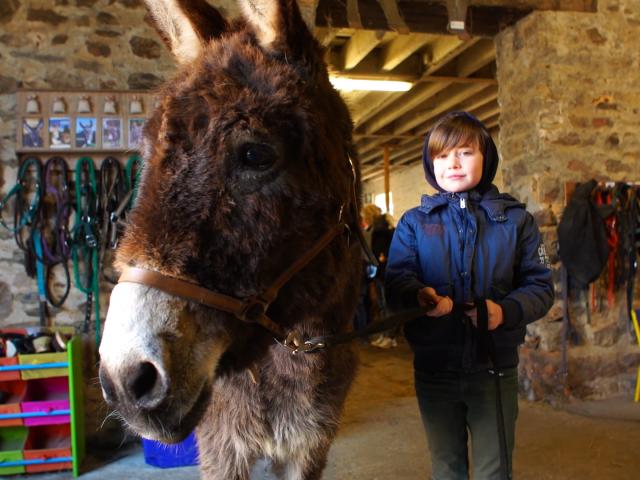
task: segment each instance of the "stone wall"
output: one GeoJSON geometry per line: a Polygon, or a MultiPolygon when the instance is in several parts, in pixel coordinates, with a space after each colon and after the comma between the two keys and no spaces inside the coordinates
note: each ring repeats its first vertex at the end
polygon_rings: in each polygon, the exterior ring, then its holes
{"type": "MultiPolygon", "coordinates": [[[[145,12],[139,0],[64,0],[48,1],[26,0],[8,0],[3,3],[0,17],[0,161],[2,188],[5,193],[15,182],[18,159],[15,151],[16,127],[16,88],[98,90],[123,89],[148,89],[156,86],[173,71],[173,62],[151,27],[145,20],[145,12]]],[[[25,274],[22,252],[16,248],[13,236],[4,229],[0,232],[0,290],[3,291],[0,324],[33,323],[38,321],[38,307],[36,282],[25,274]]],[[[77,324],[81,322],[85,295],[72,288],[72,293],[61,309],[48,308],[56,324],[77,324]]]]}
{"type": "MultiPolygon", "coordinates": [[[[557,296],[561,297],[556,227],[563,210],[565,183],[591,180],[640,181],[640,90],[640,0],[604,0],[598,3],[598,13],[573,13],[535,12],[500,34],[496,40],[499,89],[499,101],[501,106],[500,137],[504,182],[508,190],[525,201],[536,214],[554,267],[557,296]]],[[[632,396],[636,369],[640,359],[639,350],[629,328],[623,292],[617,292],[614,306],[587,315],[584,297],[574,293],[570,311],[576,332],[569,348],[568,373],[561,370],[562,332],[562,311],[560,297],[548,316],[529,327],[528,343],[522,350],[522,385],[530,398],[540,398],[563,394],[592,398],[620,395],[632,396]]]]}

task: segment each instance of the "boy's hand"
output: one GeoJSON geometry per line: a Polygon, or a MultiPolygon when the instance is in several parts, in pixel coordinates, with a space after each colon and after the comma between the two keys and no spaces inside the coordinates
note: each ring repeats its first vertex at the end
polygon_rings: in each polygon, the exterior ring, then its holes
{"type": "MultiPolygon", "coordinates": [[[[504,320],[503,315],[503,311],[501,306],[490,300],[486,300],[488,316],[488,330],[490,331],[495,330],[499,326],[503,324],[504,320]]],[[[473,309],[466,311],[465,314],[470,317],[474,326],[477,327],[477,309],[473,307],[473,309]]]]}
{"type": "Polygon", "coordinates": [[[436,317],[440,317],[449,314],[453,308],[453,301],[448,297],[440,297],[432,287],[424,287],[418,291],[418,301],[420,306],[424,308],[430,308],[425,312],[427,316],[436,317]]]}

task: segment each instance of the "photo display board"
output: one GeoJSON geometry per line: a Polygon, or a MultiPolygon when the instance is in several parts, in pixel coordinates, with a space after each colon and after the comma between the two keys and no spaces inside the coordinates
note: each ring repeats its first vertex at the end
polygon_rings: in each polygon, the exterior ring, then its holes
{"type": "Polygon", "coordinates": [[[17,111],[18,129],[16,151],[21,152],[122,152],[138,150],[143,127],[147,117],[155,108],[157,100],[152,93],[145,91],[62,91],[40,90],[18,90],[17,95],[17,111]]]}

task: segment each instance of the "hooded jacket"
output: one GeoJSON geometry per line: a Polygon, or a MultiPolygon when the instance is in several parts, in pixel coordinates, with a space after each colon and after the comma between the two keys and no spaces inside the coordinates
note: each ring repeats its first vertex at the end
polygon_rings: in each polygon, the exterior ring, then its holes
{"type": "MultiPolygon", "coordinates": [[[[491,184],[497,168],[498,158],[492,140],[485,148],[483,178],[473,191],[457,193],[442,192],[434,195],[423,195],[420,206],[406,212],[399,221],[390,249],[385,278],[386,299],[393,310],[417,306],[417,291],[426,286],[433,287],[440,296],[449,296],[456,306],[450,314],[439,318],[422,317],[406,324],[405,334],[415,353],[415,369],[423,371],[475,371],[488,367],[477,361],[477,333],[459,306],[477,299],[491,299],[502,307],[504,323],[490,333],[496,347],[498,368],[515,367],[518,362],[517,346],[524,341],[526,325],[543,316],[552,305],[554,296],[551,274],[539,231],[531,214],[526,211],[524,205],[509,195],[499,193],[497,188],[491,184]]],[[[426,152],[425,174],[430,183],[436,184],[431,161],[426,152]]]]}

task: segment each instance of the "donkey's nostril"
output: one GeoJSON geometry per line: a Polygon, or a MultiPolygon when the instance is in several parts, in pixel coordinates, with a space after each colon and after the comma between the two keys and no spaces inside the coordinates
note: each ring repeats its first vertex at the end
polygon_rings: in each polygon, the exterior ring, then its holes
{"type": "Polygon", "coordinates": [[[114,384],[112,380],[102,365],[99,370],[99,378],[103,392],[103,396],[107,402],[112,403],[116,401],[116,392],[114,384]]]}
{"type": "Polygon", "coordinates": [[[132,374],[128,382],[128,391],[132,399],[139,407],[146,408],[152,408],[162,401],[163,397],[163,390],[161,379],[155,366],[149,362],[141,362],[132,374]]]}

